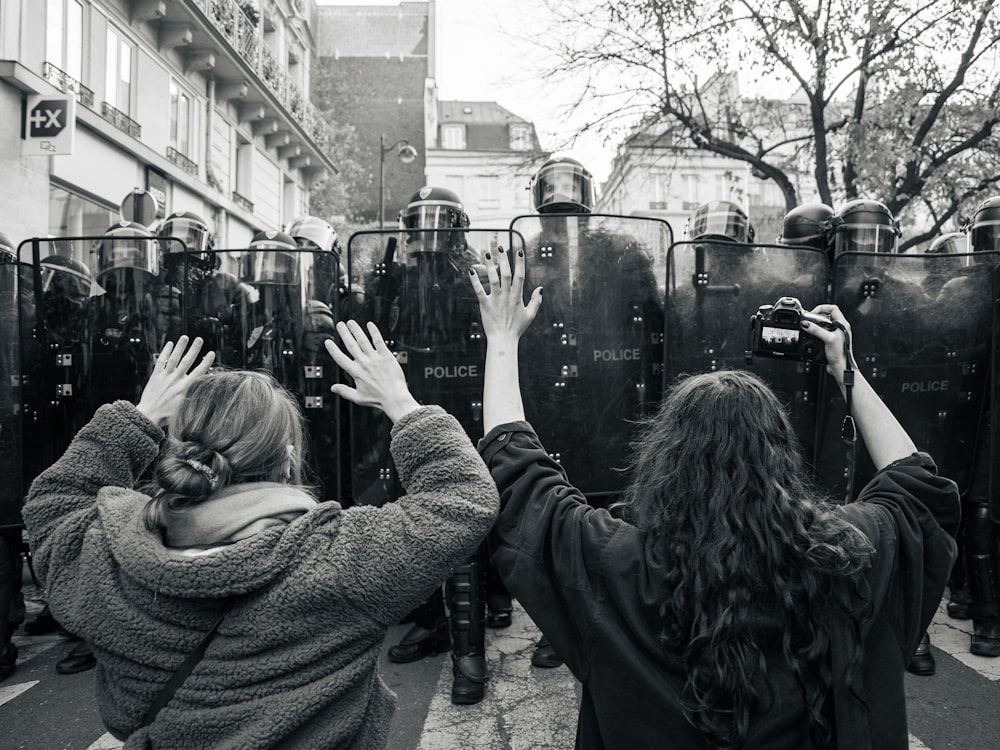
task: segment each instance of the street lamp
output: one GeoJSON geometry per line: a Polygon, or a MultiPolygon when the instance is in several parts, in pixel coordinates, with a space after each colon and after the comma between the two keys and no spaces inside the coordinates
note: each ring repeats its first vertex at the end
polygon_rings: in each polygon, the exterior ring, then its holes
{"type": "Polygon", "coordinates": [[[389,146],[385,146],[385,134],[380,134],[380,166],[379,189],[379,228],[384,229],[384,191],[385,155],[391,151],[396,150],[398,159],[404,164],[410,164],[416,159],[418,152],[406,139],[402,139],[389,146]]]}

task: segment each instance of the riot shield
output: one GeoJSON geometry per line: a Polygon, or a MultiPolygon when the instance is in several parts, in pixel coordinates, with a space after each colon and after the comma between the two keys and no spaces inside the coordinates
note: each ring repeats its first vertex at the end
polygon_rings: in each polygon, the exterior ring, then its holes
{"type": "Polygon", "coordinates": [[[0,529],[23,526],[20,511],[26,489],[24,482],[22,465],[23,447],[21,401],[21,346],[19,302],[22,296],[22,267],[30,272],[31,267],[3,254],[0,258],[0,471],[5,480],[0,484],[0,529]]]}
{"type": "MultiPolygon", "coordinates": [[[[346,316],[361,322],[374,321],[402,366],[412,393],[420,403],[440,405],[457,418],[473,440],[482,437],[482,399],[485,350],[478,305],[468,272],[473,264],[482,263],[486,252],[496,253],[498,245],[517,253],[524,245],[504,230],[424,230],[413,232],[360,231],[348,240],[348,267],[351,280],[346,316]]],[[[353,498],[357,504],[380,505],[396,499],[402,492],[389,453],[390,422],[379,411],[350,405],[351,463],[353,498]]]]}
{"type": "Polygon", "coordinates": [[[664,287],[667,252],[672,237],[669,223],[656,219],[595,214],[549,214],[516,217],[510,230],[525,238],[527,263],[526,290],[542,285],[545,295],[538,316],[520,342],[520,380],[526,415],[548,451],[562,463],[574,484],[593,501],[607,502],[624,488],[621,472],[637,420],[649,414],[660,402],[663,381],[664,287]]]}
{"type": "Polygon", "coordinates": [[[332,306],[337,305],[339,264],[336,254],[315,249],[218,249],[216,250],[178,259],[185,269],[180,290],[185,331],[205,338],[206,346],[216,352],[218,366],[266,371],[295,396],[303,410],[308,436],[306,465],[321,500],[343,500],[337,457],[340,453],[339,406],[330,392],[336,369],[322,342],[335,333],[332,306]]]}
{"type": "Polygon", "coordinates": [[[796,297],[807,311],[827,300],[829,271],[827,257],[823,252],[809,247],[698,241],[676,243],[669,251],[667,265],[665,382],[669,384],[680,376],[726,369],[749,369],[768,383],[788,408],[793,426],[806,456],[810,456],[815,440],[818,397],[823,368],[808,360],[790,358],[747,357],[750,319],[761,305],[773,304],[780,297],[796,297]]]}
{"type": "MultiPolygon", "coordinates": [[[[920,448],[933,456],[941,474],[955,480],[963,491],[968,487],[986,400],[992,336],[993,301],[997,298],[996,273],[998,253],[931,255],[844,253],[834,263],[833,300],[851,323],[855,358],[862,373],[920,448]]],[[[839,496],[855,495],[875,472],[859,436],[853,475],[849,474],[848,456],[840,435],[846,405],[837,390],[830,387],[823,406],[816,456],[817,473],[821,484],[839,496]]]]}

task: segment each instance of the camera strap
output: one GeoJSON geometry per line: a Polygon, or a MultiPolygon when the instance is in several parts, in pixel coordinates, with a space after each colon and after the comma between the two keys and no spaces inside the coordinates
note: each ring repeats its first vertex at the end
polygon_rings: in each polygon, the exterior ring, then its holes
{"type": "Polygon", "coordinates": [[[847,482],[845,502],[848,503],[852,502],[856,466],[857,444],[857,430],[852,414],[852,391],[854,383],[854,372],[851,362],[851,344],[849,331],[842,325],[838,323],[838,327],[842,330],[844,337],[845,369],[843,376],[845,399],[847,410],[842,427],[841,437],[848,446],[847,457],[848,463],[846,476],[847,482]]]}

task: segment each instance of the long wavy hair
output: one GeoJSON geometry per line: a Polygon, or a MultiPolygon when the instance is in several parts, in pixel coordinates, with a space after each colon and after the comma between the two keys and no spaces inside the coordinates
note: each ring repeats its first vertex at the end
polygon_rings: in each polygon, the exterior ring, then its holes
{"type": "MultiPolygon", "coordinates": [[[[808,484],[806,470],[788,415],[773,391],[755,375],[740,371],[724,371],[688,377],[672,387],[657,414],[644,423],[631,460],[632,480],[622,497],[625,516],[642,530],[651,555],[669,572],[662,584],[662,641],[668,649],[683,654],[687,678],[681,701],[686,718],[721,748],[741,748],[754,716],[767,709],[773,697],[768,686],[763,631],[781,625],[781,650],[802,689],[815,740],[825,745],[832,735],[828,700],[832,683],[827,618],[839,611],[858,619],[868,597],[863,573],[874,549],[862,534],[834,514],[823,496],[808,484]]],[[[861,656],[855,631],[855,660],[861,656]]]]}
{"type": "Polygon", "coordinates": [[[204,375],[192,383],[181,405],[168,424],[168,439],[156,463],[152,480],[146,489],[152,496],[145,509],[145,526],[153,531],[163,529],[165,512],[201,503],[215,492],[231,484],[264,481],[301,485],[304,471],[303,453],[305,442],[304,418],[296,399],[267,372],[237,370],[219,370],[204,375]]]}

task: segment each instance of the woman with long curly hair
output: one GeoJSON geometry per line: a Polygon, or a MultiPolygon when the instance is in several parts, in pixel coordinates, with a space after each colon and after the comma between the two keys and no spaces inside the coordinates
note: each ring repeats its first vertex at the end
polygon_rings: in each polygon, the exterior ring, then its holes
{"type": "Polygon", "coordinates": [[[497,263],[488,265],[489,293],[473,274],[487,338],[482,453],[500,491],[502,512],[496,527],[502,544],[493,559],[510,589],[583,685],[576,748],[907,748],[903,672],[942,595],[955,553],[948,530],[958,525],[959,497],[954,481],[937,476],[933,459],[921,452],[854,365],[847,321],[834,305],[821,305],[812,312],[836,322],[836,331],[803,321],[803,328],[824,342],[829,371],[844,394],[851,385],[852,413],[878,472],[853,503],[837,506],[812,486],[785,409],[768,385],[746,371],[722,371],[692,376],[677,383],[642,429],[634,446],[630,479],[619,505],[607,510],[592,508],[540,444],[524,413],[518,381],[518,342],[542,304],[540,288],[523,301],[524,261],[500,251],[497,263]]]}

